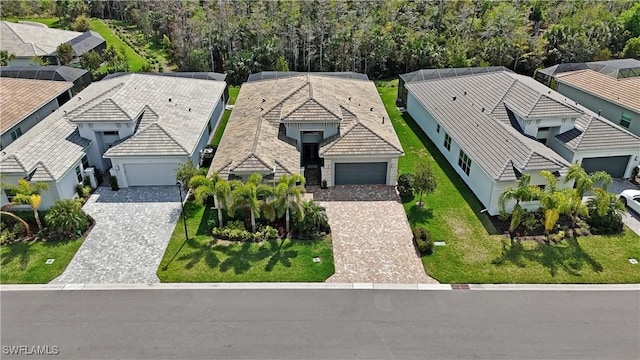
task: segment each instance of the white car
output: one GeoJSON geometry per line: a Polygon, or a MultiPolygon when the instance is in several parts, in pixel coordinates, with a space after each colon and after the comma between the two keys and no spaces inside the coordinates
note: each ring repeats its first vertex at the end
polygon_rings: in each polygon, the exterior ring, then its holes
{"type": "Polygon", "coordinates": [[[627,206],[633,210],[640,215],[640,190],[636,190],[628,189],[630,190],[625,190],[620,193],[620,200],[627,206]]]}

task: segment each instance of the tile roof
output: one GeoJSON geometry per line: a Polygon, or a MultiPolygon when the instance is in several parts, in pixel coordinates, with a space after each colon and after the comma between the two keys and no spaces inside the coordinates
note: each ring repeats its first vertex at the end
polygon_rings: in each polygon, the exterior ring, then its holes
{"type": "Polygon", "coordinates": [[[133,120],[113,99],[108,98],[92,106],[86,108],[78,114],[66,117],[72,122],[128,122],[133,120]]]}
{"type": "Polygon", "coordinates": [[[58,65],[46,65],[44,66],[0,66],[0,77],[46,80],[65,81],[76,83],[76,80],[89,76],[87,84],[91,82],[91,77],[87,70],[58,65]]]}
{"type": "Polygon", "coordinates": [[[329,147],[333,143],[323,144],[327,155],[362,155],[365,148],[367,154],[385,154],[402,155],[402,148],[373,82],[350,78],[311,73],[273,78],[269,77],[265,80],[249,81],[242,86],[232,113],[211,166],[210,173],[218,172],[225,177],[225,172],[237,170],[270,169],[275,165],[276,173],[298,173],[300,168],[300,154],[293,139],[286,138],[282,122],[340,122],[340,134],[329,140],[335,142],[334,147],[329,147]],[[363,141],[371,141],[364,148],[363,141]]]}
{"type": "Polygon", "coordinates": [[[68,82],[40,80],[5,78],[0,78],[0,133],[4,133],[33,113],[41,108],[72,87],[74,83],[68,82]]]}
{"type": "Polygon", "coordinates": [[[558,154],[544,145],[522,133],[520,129],[513,126],[514,119],[508,108],[512,107],[523,113],[552,116],[556,114],[553,109],[559,106],[566,106],[566,112],[571,115],[580,109],[566,101],[557,93],[547,93],[548,88],[532,79],[506,71],[499,71],[467,75],[407,83],[406,87],[438,121],[447,133],[458,142],[464,151],[494,180],[513,180],[517,178],[518,172],[546,170],[552,171],[565,169],[569,164],[558,154]]]}
{"type": "Polygon", "coordinates": [[[83,34],[79,32],[48,28],[46,25],[34,23],[13,23],[4,21],[0,21],[0,49],[14,54],[18,57],[24,57],[43,56],[55,54],[57,48],[60,44],[68,42],[83,34]]]}
{"type": "Polygon", "coordinates": [[[147,156],[152,150],[154,155],[192,154],[201,135],[205,131],[209,119],[226,86],[224,82],[142,74],[131,74],[93,83],[88,87],[7,147],[0,156],[0,173],[21,173],[33,171],[40,162],[45,166],[53,179],[58,180],[74,163],[85,155],[84,150],[90,141],[81,137],[76,127],[69,119],[88,113],[90,109],[102,109],[116,104],[120,115],[125,113],[128,117],[140,120],[137,133],[108,150],[116,156],[147,156]]]}
{"type": "Polygon", "coordinates": [[[598,97],[640,113],[640,76],[624,78],[614,78],[589,69],[562,73],[555,76],[556,80],[560,83],[576,88],[598,97]]]}
{"type": "Polygon", "coordinates": [[[72,47],[75,56],[79,57],[85,53],[93,50],[105,42],[104,38],[98,33],[90,30],[85,32],[69,41],[69,42],[72,47]]]}
{"type": "Polygon", "coordinates": [[[556,136],[556,138],[572,149],[580,151],[589,150],[603,150],[631,148],[635,147],[640,149],[640,137],[639,137],[606,119],[600,117],[590,111],[586,111],[586,114],[576,120],[575,128],[571,130],[556,136]]]}

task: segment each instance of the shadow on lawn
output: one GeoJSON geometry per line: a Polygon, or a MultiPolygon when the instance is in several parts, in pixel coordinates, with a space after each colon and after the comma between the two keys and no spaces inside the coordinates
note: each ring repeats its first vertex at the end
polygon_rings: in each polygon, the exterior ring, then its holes
{"type": "MultiPolygon", "coordinates": [[[[186,244],[189,252],[177,258],[180,261],[186,261],[185,268],[190,269],[202,261],[210,268],[218,268],[222,272],[232,271],[236,274],[241,274],[245,273],[255,266],[255,263],[268,259],[268,261],[265,267],[265,271],[270,272],[279,263],[286,267],[292,267],[291,259],[298,257],[298,251],[290,250],[294,243],[284,240],[280,241],[274,240],[265,243],[260,246],[250,243],[242,243],[226,245],[219,244],[216,240],[207,240],[200,242],[194,239],[190,239],[186,244]],[[223,261],[220,261],[221,255],[225,255],[223,261]]],[[[169,263],[161,269],[167,270],[169,263]]]]}
{"type": "Polygon", "coordinates": [[[491,222],[489,216],[485,213],[481,213],[484,207],[467,185],[453,168],[435,145],[422,130],[407,112],[400,114],[403,120],[415,134],[423,145],[456,188],[467,202],[475,215],[485,228],[488,233],[492,235],[499,234],[491,222]]]}
{"type": "Polygon", "coordinates": [[[16,258],[19,259],[20,267],[22,270],[26,269],[29,263],[30,259],[30,255],[29,250],[30,246],[29,243],[23,242],[17,242],[6,246],[10,249],[6,254],[2,255],[2,260],[1,265],[5,266],[13,262],[16,258]]]}
{"type": "Polygon", "coordinates": [[[505,240],[502,245],[502,254],[491,262],[495,265],[503,265],[507,263],[512,263],[522,268],[526,267],[525,261],[536,262],[549,269],[551,275],[556,276],[561,269],[572,275],[577,276],[582,276],[581,271],[586,264],[595,272],[603,272],[603,266],[583,250],[576,238],[571,238],[557,244],[550,244],[538,243],[536,247],[532,249],[525,249],[521,242],[515,242],[509,245],[505,240]]]}
{"type": "Polygon", "coordinates": [[[420,207],[414,203],[410,208],[407,214],[408,219],[410,223],[418,223],[422,222],[426,220],[430,220],[434,217],[432,208],[420,207]]]}

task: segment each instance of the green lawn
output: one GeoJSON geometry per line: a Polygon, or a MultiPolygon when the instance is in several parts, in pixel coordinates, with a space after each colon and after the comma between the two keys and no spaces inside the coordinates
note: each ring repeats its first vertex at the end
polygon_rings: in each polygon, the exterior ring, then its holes
{"type": "MultiPolygon", "coordinates": [[[[219,144],[227,124],[232,110],[225,110],[223,115],[218,126],[210,144],[213,145],[218,146],[219,144]]],[[[239,92],[240,88],[239,86],[229,86],[229,99],[228,104],[231,105],[235,104],[236,99],[239,92]]]]}
{"type": "Polygon", "coordinates": [[[190,201],[185,204],[185,212],[187,216],[187,226],[190,239],[185,244],[184,224],[181,217],[176,226],[157,273],[162,282],[322,282],[334,273],[332,246],[329,241],[305,241],[297,240],[275,241],[261,244],[251,243],[227,244],[214,243],[208,229],[207,223],[211,210],[199,204],[190,201]],[[319,263],[312,262],[315,255],[323,260],[319,263]]]}
{"type": "Polygon", "coordinates": [[[137,53],[129,46],[120,39],[102,20],[93,18],[95,19],[91,19],[91,29],[94,31],[99,33],[105,40],[108,45],[112,45],[119,49],[124,48],[130,67],[129,71],[132,72],[140,71],[146,60],[137,53]]]}
{"type": "Polygon", "coordinates": [[[28,243],[20,242],[5,246],[0,247],[0,283],[6,284],[11,283],[48,283],[63,272],[83,242],[83,237],[75,240],[46,242],[36,241],[28,243]],[[47,259],[55,259],[54,263],[50,265],[45,264],[47,259]]]}
{"type": "Polygon", "coordinates": [[[20,18],[12,17],[10,18],[5,18],[1,19],[3,20],[11,22],[25,21],[36,22],[44,24],[51,28],[55,28],[59,29],[63,28],[62,24],[60,23],[58,18],[20,18]]]}
{"type": "Polygon", "coordinates": [[[428,274],[443,283],[640,283],[640,267],[629,263],[627,259],[631,257],[640,258],[640,236],[627,229],[623,234],[612,236],[598,236],[580,237],[578,241],[566,242],[556,245],[539,245],[530,241],[512,248],[504,242],[504,236],[497,235],[486,214],[480,214],[480,210],[484,208],[466,185],[408,114],[401,114],[395,107],[397,88],[393,87],[378,88],[406,154],[399,161],[399,173],[412,172],[418,159],[423,156],[431,163],[438,185],[435,192],[424,198],[425,206],[422,210],[414,206],[418,196],[404,205],[411,225],[422,224],[428,228],[436,241],[446,241],[446,247],[437,247],[434,255],[422,257],[422,261],[428,274]]]}

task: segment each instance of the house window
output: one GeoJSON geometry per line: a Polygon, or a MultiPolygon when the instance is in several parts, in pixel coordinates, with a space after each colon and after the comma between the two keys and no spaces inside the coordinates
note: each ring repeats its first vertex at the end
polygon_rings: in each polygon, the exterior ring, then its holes
{"type": "Polygon", "coordinates": [[[104,131],[103,134],[106,135],[116,135],[116,136],[118,135],[118,131],[104,131]]]}
{"type": "Polygon", "coordinates": [[[12,189],[8,188],[7,188],[5,189],[4,190],[5,194],[9,203],[13,202],[13,198],[14,199],[16,195],[16,191],[12,189]]]}
{"type": "Polygon", "coordinates": [[[212,126],[211,123],[208,123],[208,134],[211,134],[212,130],[212,126]]]}
{"type": "Polygon", "coordinates": [[[82,161],[81,159],[83,169],[85,169],[89,168],[89,164],[87,156],[86,155],[82,157],[82,161]]]}
{"type": "Polygon", "coordinates": [[[546,185],[542,184],[543,185],[537,185],[537,186],[541,191],[545,191],[546,189],[546,185]]]}
{"type": "Polygon", "coordinates": [[[82,171],[81,170],[80,166],[79,166],[75,168],[76,176],[77,174],[78,183],[82,183],[83,179],[82,171]]]}
{"type": "Polygon", "coordinates": [[[468,175],[469,175],[471,166],[471,160],[461,149],[460,151],[458,163],[459,167],[468,175]]]}
{"type": "Polygon", "coordinates": [[[444,146],[446,149],[450,151],[451,147],[451,137],[447,134],[445,132],[444,146]]]}
{"type": "Polygon", "coordinates": [[[437,124],[437,128],[436,129],[437,133],[440,133],[440,126],[441,125],[437,124]]]}
{"type": "Polygon", "coordinates": [[[13,141],[14,141],[22,135],[22,132],[20,127],[17,128],[17,129],[11,132],[11,137],[13,141]]]}
{"type": "Polygon", "coordinates": [[[622,127],[629,128],[631,123],[631,116],[627,114],[623,113],[621,117],[620,124],[622,127]]]}

